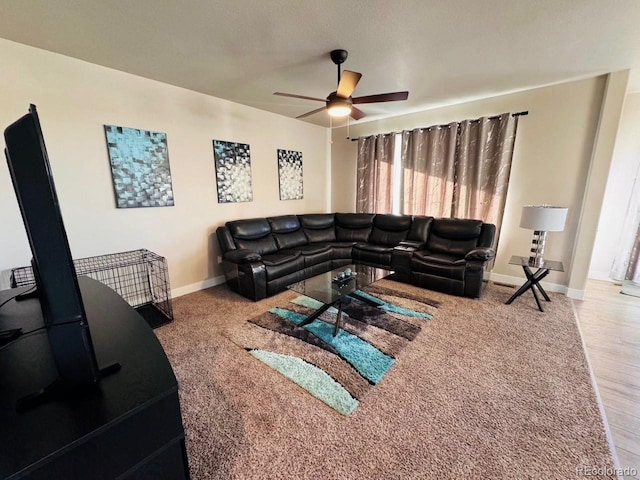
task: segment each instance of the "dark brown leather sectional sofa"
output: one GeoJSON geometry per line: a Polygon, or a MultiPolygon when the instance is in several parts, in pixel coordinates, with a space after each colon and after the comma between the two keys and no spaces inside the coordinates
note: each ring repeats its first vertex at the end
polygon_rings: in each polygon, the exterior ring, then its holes
{"type": "Polygon", "coordinates": [[[429,289],[466,297],[479,297],[483,289],[483,273],[493,267],[495,226],[478,220],[439,218],[402,215],[341,213],[292,215],[231,221],[217,229],[217,236],[221,247],[225,277],[230,288],[249,299],[260,300],[284,290],[290,284],[351,263],[362,264],[395,270],[394,279],[429,289]]]}

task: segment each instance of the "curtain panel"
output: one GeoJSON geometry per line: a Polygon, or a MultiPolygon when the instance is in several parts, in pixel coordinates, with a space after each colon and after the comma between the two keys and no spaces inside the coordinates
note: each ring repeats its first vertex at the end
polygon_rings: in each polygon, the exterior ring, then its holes
{"type": "Polygon", "coordinates": [[[358,139],[357,178],[356,209],[357,213],[390,213],[392,209],[394,174],[394,163],[395,133],[388,133],[358,139]]]}
{"type": "Polygon", "coordinates": [[[497,239],[502,220],[513,155],[517,123],[517,118],[506,112],[498,117],[488,117],[409,131],[402,132],[402,169],[403,191],[401,211],[407,214],[479,219],[496,225],[497,239]]]}
{"type": "Polygon", "coordinates": [[[405,214],[418,215],[427,215],[437,217],[450,217],[454,193],[456,141],[457,137],[457,123],[453,123],[448,126],[438,126],[402,132],[401,164],[402,168],[402,179],[401,212],[405,214]]]}
{"type": "Polygon", "coordinates": [[[496,225],[496,239],[498,236],[503,216],[510,175],[516,132],[517,118],[505,113],[496,118],[484,117],[475,122],[467,120],[459,123],[459,135],[456,156],[456,175],[451,217],[480,219],[487,223],[496,225]]]}
{"type": "Polygon", "coordinates": [[[618,247],[611,270],[610,275],[614,280],[623,281],[628,280],[640,285],[640,163],[637,170],[623,225],[621,237],[618,243],[618,247]]]}
{"type": "Polygon", "coordinates": [[[487,117],[401,132],[401,176],[394,185],[394,159],[395,133],[377,135],[359,139],[358,146],[356,211],[362,213],[391,213],[394,188],[400,188],[400,210],[402,214],[478,219],[496,225],[496,245],[502,222],[513,155],[518,118],[507,113],[494,117],[487,117]]]}

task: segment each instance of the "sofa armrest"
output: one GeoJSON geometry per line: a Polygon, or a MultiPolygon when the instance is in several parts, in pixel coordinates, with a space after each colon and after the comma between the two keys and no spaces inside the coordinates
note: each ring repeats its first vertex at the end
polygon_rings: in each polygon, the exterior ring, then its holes
{"type": "Polygon", "coordinates": [[[249,263],[259,261],[261,260],[261,255],[248,249],[237,249],[226,252],[223,256],[223,259],[233,263],[238,264],[249,263]]]}
{"type": "Polygon", "coordinates": [[[465,260],[469,260],[480,261],[482,262],[491,260],[495,258],[495,251],[490,248],[483,247],[479,248],[476,248],[468,252],[465,256],[465,260]]]}

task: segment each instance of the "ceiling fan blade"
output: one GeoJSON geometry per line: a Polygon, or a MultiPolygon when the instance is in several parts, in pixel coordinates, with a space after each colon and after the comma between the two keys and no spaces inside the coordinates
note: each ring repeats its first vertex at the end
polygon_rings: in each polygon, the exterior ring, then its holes
{"type": "Polygon", "coordinates": [[[278,92],[274,92],[274,95],[283,96],[287,97],[303,99],[310,100],[325,102],[327,100],[325,99],[318,98],[306,96],[294,94],[284,93],[278,92]]]}
{"type": "Polygon", "coordinates": [[[353,106],[352,105],[350,115],[354,120],[358,120],[366,116],[366,114],[361,110],[353,106]]]}
{"type": "Polygon", "coordinates": [[[362,75],[361,73],[345,70],[342,74],[341,78],[336,91],[336,95],[343,98],[347,98],[351,96],[357,85],[362,75]]]}
{"type": "Polygon", "coordinates": [[[311,111],[301,115],[297,116],[298,119],[306,117],[322,111],[325,110],[326,110],[326,105],[322,107],[311,111]]]}
{"type": "Polygon", "coordinates": [[[409,92],[407,91],[403,91],[399,92],[396,92],[381,94],[372,95],[353,98],[353,104],[374,103],[384,102],[397,101],[407,100],[409,92]]]}

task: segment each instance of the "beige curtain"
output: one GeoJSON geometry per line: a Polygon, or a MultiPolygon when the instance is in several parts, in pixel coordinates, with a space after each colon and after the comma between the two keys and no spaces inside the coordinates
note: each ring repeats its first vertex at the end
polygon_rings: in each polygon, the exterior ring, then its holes
{"type": "Polygon", "coordinates": [[[392,209],[394,173],[393,161],[396,133],[390,133],[361,138],[358,141],[356,212],[361,213],[391,213],[392,209]]]}
{"type": "Polygon", "coordinates": [[[462,121],[459,126],[459,136],[456,157],[456,176],[451,216],[459,218],[471,218],[480,219],[487,223],[495,224],[498,231],[502,221],[508,187],[518,118],[506,113],[496,118],[483,117],[477,121],[462,121]]]}
{"type": "MultiPolygon", "coordinates": [[[[622,227],[621,237],[619,240],[616,253],[610,274],[611,278],[621,281],[629,281],[640,286],[640,162],[637,168],[633,186],[622,227]]],[[[623,288],[623,293],[627,293],[623,288]]]]}
{"type": "Polygon", "coordinates": [[[402,166],[402,184],[401,209],[402,213],[416,215],[428,215],[436,217],[450,217],[454,191],[456,136],[457,123],[453,123],[448,126],[439,126],[402,132],[401,162],[402,166]]]}
{"type": "Polygon", "coordinates": [[[402,212],[409,214],[478,219],[495,224],[499,232],[506,199],[518,118],[506,113],[496,117],[487,117],[417,130],[403,132],[402,156],[403,182],[402,212]]]}

